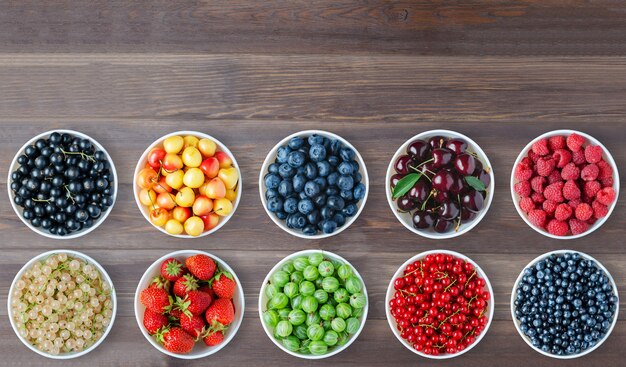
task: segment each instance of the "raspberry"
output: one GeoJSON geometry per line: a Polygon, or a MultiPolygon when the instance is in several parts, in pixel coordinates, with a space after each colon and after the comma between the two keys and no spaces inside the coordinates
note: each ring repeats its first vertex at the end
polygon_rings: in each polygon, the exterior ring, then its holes
{"type": "Polygon", "coordinates": [[[550,158],[546,158],[542,157],[537,162],[537,173],[541,176],[547,177],[554,169],[556,165],[556,163],[554,159],[550,158]]]}
{"type": "Polygon", "coordinates": [[[575,219],[573,218],[569,220],[569,224],[570,230],[574,236],[575,235],[580,234],[586,232],[589,226],[586,222],[575,219]]]}
{"type": "Polygon", "coordinates": [[[585,196],[590,197],[595,197],[598,192],[601,188],[600,182],[596,181],[588,181],[584,183],[583,191],[585,196]]]}
{"type": "Polygon", "coordinates": [[[517,194],[521,197],[527,197],[531,195],[531,186],[529,181],[521,181],[514,185],[514,189],[517,194]]]}
{"type": "Polygon", "coordinates": [[[564,149],[566,146],[566,140],[564,136],[553,136],[548,139],[548,144],[549,148],[553,151],[555,151],[559,149],[564,149]]]}
{"type": "Polygon", "coordinates": [[[536,162],[541,156],[540,155],[536,153],[531,150],[528,152],[528,156],[532,162],[536,162]]]}
{"type": "Polygon", "coordinates": [[[556,167],[557,166],[558,168],[562,168],[572,160],[572,153],[569,151],[565,149],[559,149],[554,152],[552,156],[556,161],[557,163],[556,167]]]}
{"type": "Polygon", "coordinates": [[[542,156],[546,155],[550,153],[550,151],[548,147],[548,143],[546,139],[541,139],[533,144],[531,148],[533,152],[541,156],[542,156]]]}
{"type": "Polygon", "coordinates": [[[563,189],[563,197],[568,200],[572,200],[580,198],[581,194],[581,192],[578,186],[575,181],[571,180],[569,180],[564,184],[563,189]]]}
{"type": "Polygon", "coordinates": [[[585,181],[591,181],[595,180],[598,176],[599,172],[599,167],[595,164],[591,164],[587,165],[582,169],[580,174],[581,178],[585,181]]]}
{"type": "Polygon", "coordinates": [[[608,207],[600,203],[596,200],[592,202],[592,206],[593,212],[595,218],[600,218],[605,217],[608,213],[608,207]]]}
{"type": "Polygon", "coordinates": [[[598,178],[601,179],[608,178],[612,177],[612,168],[606,161],[600,160],[596,165],[598,166],[599,170],[598,178]]]}
{"type": "Polygon", "coordinates": [[[563,221],[555,220],[557,219],[552,219],[548,224],[546,228],[549,233],[558,236],[563,236],[567,235],[569,228],[567,223],[563,221]]]}
{"type": "Polygon", "coordinates": [[[546,178],[541,176],[534,176],[530,181],[532,190],[537,193],[542,193],[546,184],[546,178]]]}
{"type": "Polygon", "coordinates": [[[542,206],[543,210],[547,213],[550,214],[554,213],[558,204],[554,201],[550,200],[547,200],[543,202],[542,206]]]}
{"type": "Polygon", "coordinates": [[[543,195],[543,194],[535,192],[531,196],[532,201],[535,203],[541,204],[541,203],[545,202],[545,198],[543,195]]]}
{"type": "Polygon", "coordinates": [[[571,151],[576,152],[580,150],[582,146],[585,142],[585,138],[575,133],[572,133],[571,135],[567,137],[566,142],[566,143],[568,147],[571,151]]]}
{"type": "Polygon", "coordinates": [[[573,208],[568,205],[569,204],[562,203],[557,206],[557,207],[554,213],[554,218],[561,221],[564,221],[570,218],[573,212],[573,208]]]}
{"type": "Polygon", "coordinates": [[[528,166],[524,164],[520,163],[516,168],[514,173],[514,177],[518,180],[520,181],[524,181],[529,179],[532,177],[533,173],[532,169],[528,166]]]}
{"type": "Polygon", "coordinates": [[[524,197],[520,199],[519,203],[520,209],[526,213],[527,213],[532,210],[535,209],[535,204],[533,201],[530,197],[524,197]]]}
{"type": "Polygon", "coordinates": [[[602,161],[602,154],[603,152],[601,147],[597,146],[588,145],[585,149],[584,152],[585,158],[588,163],[598,163],[601,159],[602,161]]]}
{"type": "Polygon", "coordinates": [[[583,221],[587,221],[588,219],[592,217],[593,213],[594,213],[592,208],[589,204],[585,203],[581,203],[581,204],[577,206],[575,210],[575,214],[576,218],[583,221]]]}
{"type": "Polygon", "coordinates": [[[574,152],[572,154],[572,162],[577,165],[581,165],[586,163],[585,155],[583,150],[578,150],[580,151],[574,152]]]}
{"type": "Polygon", "coordinates": [[[579,178],[580,173],[580,169],[573,163],[569,163],[562,169],[561,173],[561,177],[565,180],[575,180],[579,178]]]}
{"type": "Polygon", "coordinates": [[[579,205],[580,205],[581,201],[582,200],[576,199],[574,200],[570,200],[568,203],[568,205],[574,209],[579,205]]]}
{"type": "Polygon", "coordinates": [[[612,177],[607,177],[609,178],[605,178],[601,179],[602,188],[603,187],[612,187],[614,183],[614,181],[612,177]]]}
{"type": "Polygon", "coordinates": [[[596,200],[600,203],[604,205],[609,205],[614,201],[616,197],[616,193],[612,187],[603,187],[596,195],[596,200]]]}
{"type": "Polygon", "coordinates": [[[546,198],[546,199],[554,201],[558,203],[565,201],[563,195],[562,190],[564,185],[563,182],[557,182],[549,185],[545,188],[543,193],[546,198]]]}
{"type": "Polygon", "coordinates": [[[547,216],[546,212],[540,209],[533,209],[535,210],[531,210],[528,214],[528,220],[534,225],[542,228],[544,227],[547,216]]]}
{"type": "Polygon", "coordinates": [[[551,184],[557,182],[561,182],[562,180],[562,178],[560,173],[558,170],[554,170],[548,177],[548,184],[551,184]]]}

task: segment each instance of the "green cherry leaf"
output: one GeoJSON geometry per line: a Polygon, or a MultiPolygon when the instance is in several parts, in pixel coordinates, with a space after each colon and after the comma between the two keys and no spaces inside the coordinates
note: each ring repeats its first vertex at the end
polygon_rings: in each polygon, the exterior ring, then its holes
{"type": "Polygon", "coordinates": [[[407,193],[420,178],[422,175],[422,173],[410,173],[398,181],[392,192],[392,199],[396,199],[407,193]]]}
{"type": "Polygon", "coordinates": [[[465,176],[464,178],[467,183],[473,188],[478,191],[484,191],[487,189],[486,188],[483,182],[477,178],[473,176],[465,176]]]}

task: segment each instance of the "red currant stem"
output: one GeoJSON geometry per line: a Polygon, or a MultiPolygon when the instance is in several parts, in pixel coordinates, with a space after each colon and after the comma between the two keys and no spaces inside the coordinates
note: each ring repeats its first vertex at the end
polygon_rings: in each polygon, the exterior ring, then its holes
{"type": "MultiPolygon", "coordinates": [[[[440,326],[444,324],[446,322],[452,317],[456,315],[461,311],[459,310],[456,311],[444,319],[440,324],[440,326]]],[[[439,329],[439,328],[440,327],[436,328],[439,329]]]]}
{"type": "Polygon", "coordinates": [[[451,288],[457,281],[457,279],[454,279],[444,290],[444,292],[448,291],[450,287],[451,288]]]}
{"type": "Polygon", "coordinates": [[[416,294],[412,293],[409,292],[402,289],[400,289],[400,292],[404,294],[407,294],[411,296],[416,296],[416,294]]]}
{"type": "Polygon", "coordinates": [[[474,300],[479,296],[476,295],[472,297],[468,302],[468,308],[474,300]]]}
{"type": "Polygon", "coordinates": [[[442,276],[438,278],[435,279],[438,280],[444,279],[449,277],[449,275],[447,273],[439,271],[438,271],[434,273],[436,274],[434,275],[438,275],[441,274],[442,276]]]}
{"type": "Polygon", "coordinates": [[[476,270],[474,270],[474,272],[472,274],[467,280],[465,284],[465,286],[467,286],[472,278],[476,275],[476,270]]]}
{"type": "Polygon", "coordinates": [[[418,324],[418,326],[423,327],[431,328],[436,329],[432,324],[418,324]]]}
{"type": "Polygon", "coordinates": [[[475,334],[474,333],[476,328],[473,328],[473,329],[469,331],[465,334],[461,340],[461,341],[465,340],[467,336],[475,334]]]}

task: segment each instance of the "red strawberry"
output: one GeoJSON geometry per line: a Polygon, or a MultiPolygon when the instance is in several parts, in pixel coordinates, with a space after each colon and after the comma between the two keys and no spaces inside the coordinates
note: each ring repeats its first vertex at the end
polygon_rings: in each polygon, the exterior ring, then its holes
{"type": "Polygon", "coordinates": [[[543,193],[546,198],[547,199],[559,203],[564,201],[564,199],[562,191],[564,184],[563,182],[557,182],[549,185],[545,188],[543,193]]]}
{"type": "Polygon", "coordinates": [[[615,199],[616,198],[616,194],[613,188],[611,187],[605,187],[598,191],[596,195],[596,200],[600,203],[607,206],[611,204],[615,199]]]}
{"type": "Polygon", "coordinates": [[[181,328],[195,338],[198,338],[203,332],[204,327],[205,329],[206,324],[204,320],[201,316],[195,315],[187,316],[189,315],[182,314],[180,318],[180,324],[181,328]]]}
{"type": "Polygon", "coordinates": [[[571,151],[576,152],[580,150],[582,146],[585,142],[585,138],[575,133],[572,133],[571,135],[567,137],[566,142],[566,143],[568,147],[571,151]]]}
{"type": "Polygon", "coordinates": [[[220,272],[213,278],[212,283],[212,288],[216,295],[220,298],[224,298],[231,299],[235,293],[236,283],[231,273],[225,272],[220,272]]]}
{"type": "Polygon", "coordinates": [[[208,280],[212,278],[216,269],[216,264],[211,258],[206,255],[202,254],[198,254],[190,257],[186,259],[185,263],[190,272],[196,277],[201,280],[208,280]]]}
{"type": "Polygon", "coordinates": [[[140,300],[143,305],[148,309],[158,313],[162,313],[167,312],[170,307],[172,300],[167,291],[161,288],[154,287],[150,287],[143,290],[140,295],[140,300]]]}
{"type": "Polygon", "coordinates": [[[198,290],[209,294],[212,298],[212,299],[217,298],[214,291],[213,290],[209,285],[202,285],[198,290]]]}
{"type": "Polygon", "coordinates": [[[520,181],[514,185],[514,189],[517,194],[521,197],[526,197],[530,196],[532,192],[531,185],[529,181],[520,181]]]}
{"type": "Polygon", "coordinates": [[[535,204],[531,198],[527,197],[525,198],[520,199],[519,204],[521,210],[527,213],[533,209],[535,208],[535,204]]]}
{"type": "Polygon", "coordinates": [[[173,353],[181,354],[185,354],[191,352],[195,344],[195,339],[181,328],[177,327],[172,328],[163,330],[161,333],[157,334],[157,339],[163,344],[165,349],[173,353]]]}
{"type": "Polygon", "coordinates": [[[572,158],[572,153],[569,151],[565,149],[558,149],[553,153],[552,157],[555,159],[556,163],[556,167],[561,168],[562,168],[566,165],[571,162],[572,158]]]}
{"type": "Polygon", "coordinates": [[[210,332],[206,334],[203,338],[204,343],[208,346],[215,346],[221,343],[224,339],[224,335],[222,331],[210,331],[210,332]]]}
{"type": "Polygon", "coordinates": [[[538,160],[536,165],[537,173],[541,176],[548,177],[554,169],[556,165],[555,159],[542,157],[538,160]]]}
{"type": "Polygon", "coordinates": [[[599,167],[595,164],[589,164],[584,167],[581,171],[580,177],[585,181],[591,181],[596,180],[599,174],[599,167]]]}
{"type": "Polygon", "coordinates": [[[568,200],[572,200],[580,198],[581,194],[581,192],[578,186],[575,181],[571,180],[569,180],[564,184],[563,191],[563,197],[568,200]]]}
{"type": "Polygon", "coordinates": [[[528,214],[528,220],[534,225],[542,228],[544,227],[547,216],[546,217],[546,212],[540,209],[533,209],[535,210],[531,210],[528,214]]]}
{"type": "Polygon", "coordinates": [[[167,280],[161,276],[155,276],[151,282],[149,287],[153,287],[160,288],[164,289],[168,291],[171,285],[170,281],[167,280]]]}
{"type": "Polygon", "coordinates": [[[549,147],[552,151],[555,151],[559,149],[564,149],[566,146],[566,140],[564,136],[558,135],[557,136],[553,136],[548,139],[548,143],[549,147]]]}
{"type": "Polygon", "coordinates": [[[157,333],[159,329],[168,325],[169,324],[167,316],[160,313],[154,312],[147,308],[144,313],[143,322],[144,327],[146,328],[148,332],[152,335],[157,333]]]}
{"type": "Polygon", "coordinates": [[[204,312],[208,308],[212,301],[211,297],[209,294],[195,290],[187,293],[184,298],[177,297],[175,305],[176,308],[181,310],[184,314],[188,315],[198,315],[204,312]]]}
{"type": "Polygon", "coordinates": [[[181,262],[174,258],[168,258],[162,263],[161,268],[161,275],[166,279],[172,282],[174,282],[180,278],[184,273],[184,268],[181,262]]]}
{"type": "Polygon", "coordinates": [[[552,219],[548,224],[546,228],[548,232],[554,235],[559,236],[564,236],[568,234],[569,228],[567,222],[560,221],[555,219],[552,219]]]}
{"type": "Polygon", "coordinates": [[[585,158],[588,163],[597,163],[602,160],[602,154],[603,152],[601,147],[597,146],[588,145],[584,150],[585,158]]]}
{"type": "Polygon", "coordinates": [[[563,180],[574,180],[578,179],[580,174],[580,170],[575,164],[570,162],[563,168],[561,172],[561,176],[563,180]]]}
{"type": "Polygon", "coordinates": [[[565,221],[571,217],[574,210],[568,204],[562,203],[557,206],[557,207],[554,213],[554,218],[560,221],[565,221]]]}
{"type": "Polygon", "coordinates": [[[208,324],[212,327],[223,327],[228,325],[234,321],[234,315],[235,311],[231,300],[229,299],[220,298],[215,300],[207,310],[205,314],[206,320],[208,324]]]}
{"type": "Polygon", "coordinates": [[[548,147],[548,141],[545,139],[540,139],[540,140],[534,143],[531,148],[533,152],[541,156],[544,156],[550,153],[550,151],[548,147]]]}
{"type": "Polygon", "coordinates": [[[184,297],[188,292],[198,289],[198,281],[193,276],[189,274],[185,274],[174,283],[173,292],[176,296],[180,297],[184,297]]]}
{"type": "Polygon", "coordinates": [[[574,218],[569,220],[569,226],[572,233],[574,235],[578,234],[583,233],[588,230],[589,225],[585,222],[574,218]]]}
{"type": "Polygon", "coordinates": [[[585,203],[581,203],[581,204],[577,206],[575,210],[575,214],[576,218],[582,221],[586,221],[592,217],[594,212],[592,208],[589,204],[585,203]]]}
{"type": "Polygon", "coordinates": [[[169,313],[169,315],[172,319],[176,320],[180,320],[181,316],[182,318],[183,312],[179,309],[173,308],[169,313]]]}

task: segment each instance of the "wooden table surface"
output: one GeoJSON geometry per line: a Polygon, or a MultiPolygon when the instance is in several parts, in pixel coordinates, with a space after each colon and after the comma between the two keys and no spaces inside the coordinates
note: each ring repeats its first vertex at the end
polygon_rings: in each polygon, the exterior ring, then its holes
{"type": "Polygon", "coordinates": [[[550,366],[557,365],[609,367],[623,365],[626,324],[622,315],[612,335],[600,349],[579,360],[564,362],[546,358],[531,350],[516,333],[508,308],[512,283],[528,261],[547,251],[566,248],[587,252],[602,262],[611,272],[623,294],[626,290],[626,220],[624,198],[602,228],[585,238],[567,241],[553,240],[534,232],[519,217],[512,205],[508,183],[513,161],[527,142],[545,131],[569,127],[592,134],[607,146],[621,169],[626,161],[626,3],[614,0],[384,1],[349,0],[199,1],[128,1],[116,0],[24,2],[7,0],[0,3],[0,192],[6,192],[7,169],[16,150],[36,133],[55,128],[70,128],[89,134],[105,146],[115,161],[120,181],[118,200],[107,222],[87,236],[73,240],[49,240],[32,232],[15,216],[6,197],[0,203],[1,254],[0,259],[0,304],[5,304],[10,283],[18,269],[32,257],[47,250],[63,248],[80,250],[95,258],[109,271],[117,289],[119,309],[113,330],[104,343],[87,356],[67,362],[54,362],[32,353],[13,335],[5,307],[0,307],[0,366],[199,366],[208,364],[224,366],[280,366],[333,364],[339,366],[550,366]],[[348,350],[323,362],[301,361],[278,350],[262,331],[256,307],[261,280],[274,264],[289,253],[308,248],[320,248],[336,252],[351,261],[365,278],[370,298],[370,314],[362,334],[348,350]],[[165,253],[182,249],[203,249],[229,262],[241,279],[246,297],[246,317],[235,339],[216,355],[192,363],[163,356],[149,345],[137,327],[132,306],[136,284],[148,265],[165,253]],[[256,183],[262,161],[272,146],[287,134],[310,128],[326,129],[347,138],[362,153],[370,173],[371,189],[365,210],[351,227],[335,237],[320,241],[299,239],[281,231],[263,211],[256,183]],[[443,241],[428,240],[410,233],[393,217],[384,195],[384,173],[394,151],[410,136],[434,128],[448,128],[471,136],[490,156],[496,178],[494,203],[481,224],[462,237],[443,241]],[[385,320],[384,294],[391,276],[404,261],[418,252],[439,248],[455,250],[472,257],[488,273],[495,291],[495,319],[483,341],[463,357],[446,361],[429,361],[406,350],[393,336],[385,320]],[[191,240],[174,239],[155,230],[140,215],[132,195],[132,173],[138,157],[153,140],[169,132],[182,129],[208,132],[229,146],[243,170],[243,199],[233,219],[213,236],[191,240]]]}

